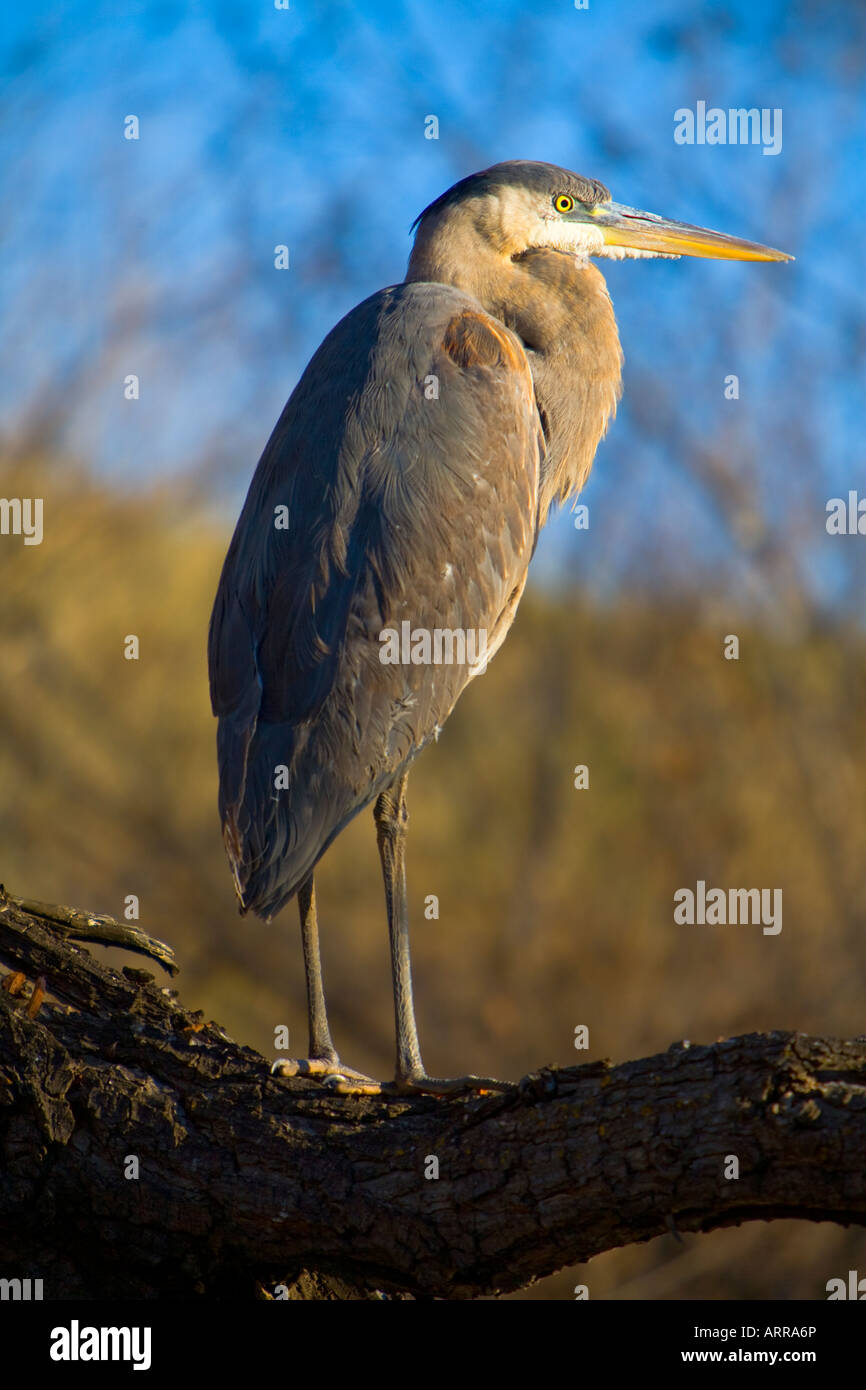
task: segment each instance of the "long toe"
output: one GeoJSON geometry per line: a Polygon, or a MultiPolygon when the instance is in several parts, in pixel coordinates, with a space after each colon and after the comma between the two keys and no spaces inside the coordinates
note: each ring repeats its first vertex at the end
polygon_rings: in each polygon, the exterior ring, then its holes
{"type": "Polygon", "coordinates": [[[335,1094],[346,1096],[363,1096],[382,1095],[384,1087],[383,1083],[345,1068],[342,1072],[333,1074],[326,1079],[324,1083],[329,1091],[335,1094]]]}
{"type": "Polygon", "coordinates": [[[327,1076],[340,1069],[339,1059],[317,1058],[279,1058],[272,1065],[270,1074],[293,1077],[302,1076],[308,1077],[327,1076]]]}
{"type": "Polygon", "coordinates": [[[436,1078],[421,1074],[402,1078],[398,1077],[395,1081],[384,1086],[382,1090],[406,1094],[418,1094],[447,1095],[458,1094],[469,1091],[494,1091],[505,1092],[518,1089],[516,1083],[472,1075],[455,1078],[436,1078]]]}
{"type": "Polygon", "coordinates": [[[303,1077],[321,1080],[324,1087],[335,1094],[348,1095],[375,1095],[381,1093],[382,1083],[342,1064],[338,1057],[332,1059],[320,1058],[307,1058],[297,1059],[281,1058],[274,1062],[270,1070],[273,1075],[291,1077],[303,1077]]]}

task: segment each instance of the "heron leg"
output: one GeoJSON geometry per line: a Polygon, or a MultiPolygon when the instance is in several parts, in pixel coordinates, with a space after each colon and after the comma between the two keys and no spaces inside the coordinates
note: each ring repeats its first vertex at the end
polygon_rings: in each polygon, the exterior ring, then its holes
{"type": "Polygon", "coordinates": [[[408,773],[403,771],[377,799],[374,810],[377,837],[383,872],[390,942],[397,1045],[395,1082],[382,1088],[399,1092],[447,1095],[469,1090],[508,1090],[513,1088],[511,1083],[471,1075],[458,1078],[436,1078],[427,1076],[421,1057],[415,1017],[411,973],[405,855],[406,830],[408,819],[406,792],[408,773]]]}
{"type": "Polygon", "coordinates": [[[314,880],[312,873],[298,891],[298,900],[307,991],[309,1035],[309,1058],[326,1060],[332,1062],[337,1061],[337,1054],[330,1035],[323,989],[316,901],[314,880]]]}
{"type": "Polygon", "coordinates": [[[414,1011],[409,944],[408,908],[405,863],[405,845],[408,814],[406,795],[408,773],[404,772],[377,798],[374,810],[377,838],[383,873],[390,943],[397,1046],[396,1081],[424,1075],[414,1011]]]}
{"type": "Polygon", "coordinates": [[[330,1035],[323,989],[314,880],[312,873],[297,891],[307,991],[309,1038],[309,1056],[304,1059],[277,1059],[272,1068],[273,1074],[325,1078],[329,1088],[345,1094],[379,1094],[381,1083],[342,1065],[330,1035]]]}

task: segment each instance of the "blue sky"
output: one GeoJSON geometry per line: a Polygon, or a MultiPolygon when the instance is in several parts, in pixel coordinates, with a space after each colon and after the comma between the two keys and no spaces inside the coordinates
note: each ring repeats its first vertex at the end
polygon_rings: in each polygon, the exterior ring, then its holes
{"type": "Polygon", "coordinates": [[[566,517],[553,524],[539,554],[538,573],[549,579],[577,573],[604,591],[651,581],[689,588],[710,579],[744,598],[765,582],[753,539],[755,514],[779,554],[791,551],[814,600],[851,607],[864,572],[855,537],[831,543],[822,532],[825,498],[865,483],[862,367],[866,317],[866,263],[863,253],[866,23],[861,5],[751,1],[689,6],[660,0],[575,7],[571,1],[368,0],[364,5],[228,0],[217,4],[37,5],[0,19],[0,67],[3,73],[0,178],[4,223],[0,294],[6,331],[0,351],[0,424],[6,437],[61,451],[129,488],[185,471],[228,513],[236,509],[262,446],[307,359],[336,319],[373,290],[403,277],[415,214],[455,179],[502,158],[542,158],[602,179],[620,201],[779,245],[798,257],[787,267],[687,261],[605,266],[626,354],[625,400],[588,487],[591,530],[578,538],[566,517]],[[673,141],[675,110],[702,100],[719,107],[782,108],[784,144],[776,157],[754,146],[681,146],[673,141]],[[131,371],[141,377],[141,401],[124,402],[121,381],[131,371]],[[740,401],[724,400],[722,382],[732,372],[741,377],[740,401]],[[274,271],[273,246],[290,246],[291,270],[274,271]],[[141,139],[122,139],[127,114],[140,117],[141,139]],[[718,457],[735,480],[721,501],[718,457]],[[424,139],[424,119],[439,118],[439,140],[424,139]]]}

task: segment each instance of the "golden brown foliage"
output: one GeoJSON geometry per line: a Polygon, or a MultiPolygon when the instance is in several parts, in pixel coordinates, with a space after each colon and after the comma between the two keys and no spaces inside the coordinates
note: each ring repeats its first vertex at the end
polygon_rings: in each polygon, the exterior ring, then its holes
{"type": "MultiPolygon", "coordinates": [[[[436,1075],[472,1070],[515,1077],[544,1063],[639,1056],[672,1043],[774,1026],[853,1036],[864,1029],[866,800],[863,711],[866,694],[866,646],[861,633],[823,630],[785,643],[732,612],[712,623],[654,600],[592,608],[578,599],[528,596],[504,651],[464,697],[435,747],[424,754],[410,780],[409,878],[418,1015],[425,1061],[436,1075]],[[782,888],[785,926],[777,937],[751,926],[683,927],[673,922],[673,893],[702,879],[715,886],[782,888]],[[572,1039],[577,1024],[589,1025],[591,1051],[576,1054],[572,1039]],[[723,659],[723,637],[740,636],[740,661],[723,659]],[[572,785],[575,765],[589,765],[589,790],[572,785]],[[439,920],[425,919],[425,898],[439,897],[439,920]]],[[[45,536],[41,547],[0,536],[0,877],[13,891],[123,916],[125,895],[139,895],[142,925],[177,949],[183,998],[270,1055],[277,1023],[290,1026],[293,1050],[306,1046],[303,974],[294,909],[270,926],[237,917],[217,821],[214,733],[207,692],[205,645],[209,612],[229,530],[174,494],[122,497],[69,470],[30,467],[3,476],[2,494],[45,497],[45,536]],[[123,659],[127,633],[140,637],[140,660],[123,659]]],[[[574,1282],[589,1282],[592,1297],[823,1297],[826,1279],[866,1266],[865,1236],[786,1223],[621,1251],[538,1287],[545,1296],[569,1297],[574,1282]]],[[[389,1075],[393,1043],[384,916],[372,820],[365,814],[338,840],[318,872],[325,976],[334,1039],[349,1064],[389,1075]]]]}

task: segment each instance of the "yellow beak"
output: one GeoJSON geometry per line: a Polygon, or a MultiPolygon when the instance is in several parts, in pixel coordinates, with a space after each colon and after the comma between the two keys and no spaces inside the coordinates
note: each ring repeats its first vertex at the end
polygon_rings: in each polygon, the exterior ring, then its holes
{"type": "Polygon", "coordinates": [[[795,259],[786,253],[760,244],[704,228],[669,220],[612,202],[600,203],[592,212],[592,221],[601,230],[606,244],[635,250],[686,256],[754,261],[787,261],[795,259]]]}

